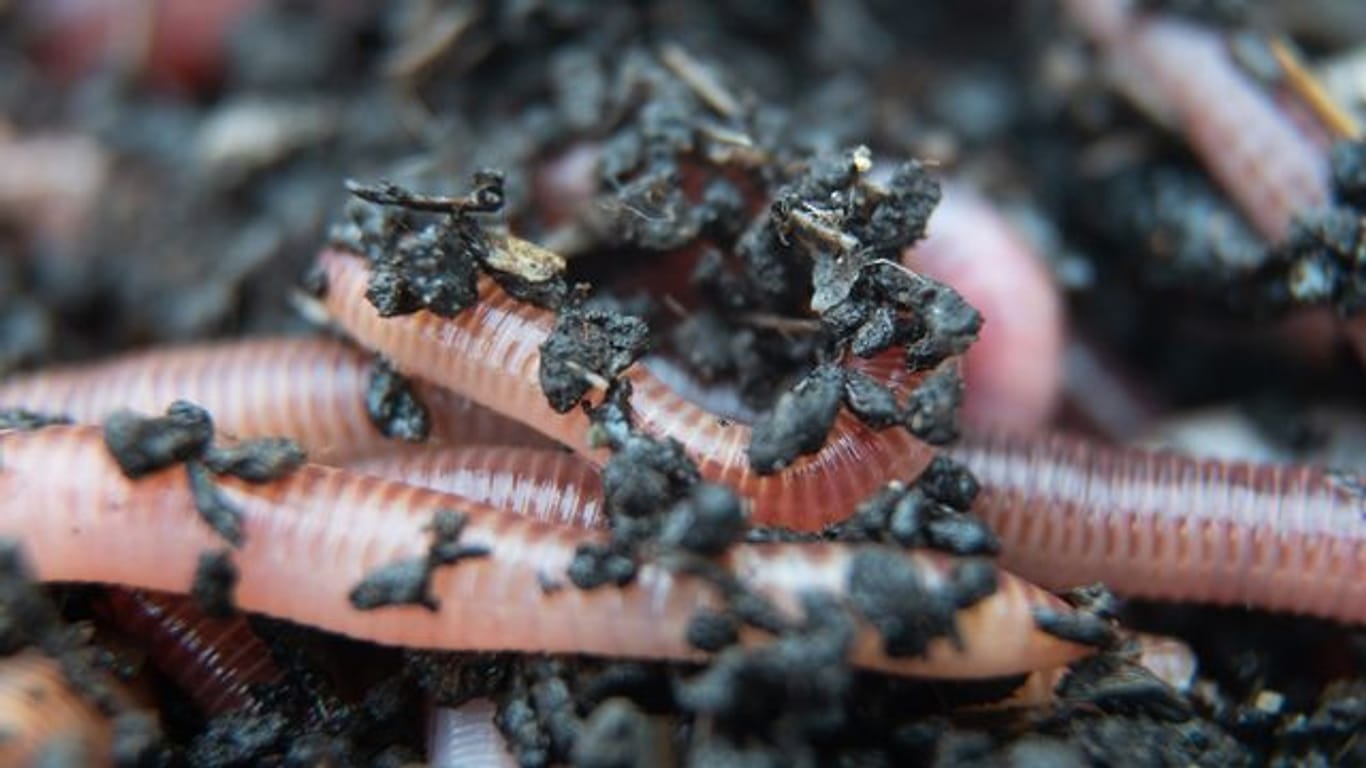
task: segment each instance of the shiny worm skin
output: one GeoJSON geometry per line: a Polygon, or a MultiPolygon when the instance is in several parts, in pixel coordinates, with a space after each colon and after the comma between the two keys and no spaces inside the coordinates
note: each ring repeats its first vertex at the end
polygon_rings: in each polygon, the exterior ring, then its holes
{"type": "MultiPolygon", "coordinates": [[[[442,386],[513,419],[520,420],[599,462],[603,456],[585,447],[590,422],[579,408],[559,415],[548,406],[539,383],[540,347],[554,326],[551,312],[514,300],[488,280],[480,282],[480,303],[447,320],[424,311],[397,317],[382,318],[365,297],[369,271],[360,257],[334,250],[322,253],[320,263],[328,278],[324,304],[329,316],[358,343],[384,354],[399,370],[442,386]]],[[[934,450],[899,428],[876,432],[842,412],[821,452],[800,458],[776,474],[760,475],[750,469],[746,452],[751,432],[749,426],[724,420],[686,400],[639,364],[622,374],[634,385],[631,403],[639,427],[653,435],[679,440],[708,481],[730,486],[751,502],[755,522],[801,530],[818,530],[891,479],[914,480],[933,457],[934,450]]]]}
{"type": "Polygon", "coordinates": [[[497,710],[491,699],[473,699],[457,707],[437,707],[433,709],[428,725],[428,743],[427,756],[429,768],[515,768],[520,764],[508,748],[504,737],[495,721],[497,710]]]}
{"type": "Polygon", "coordinates": [[[1124,0],[1067,0],[1064,5],[1069,15],[1102,49],[1126,90],[1162,112],[1174,122],[1208,170],[1262,236],[1274,244],[1284,241],[1296,216],[1327,205],[1331,198],[1328,159],[1322,148],[1299,130],[1292,118],[1235,63],[1223,38],[1211,28],[1162,15],[1132,12],[1124,0]]]}
{"type": "MultiPolygon", "coordinates": [[[[218,429],[239,438],[282,436],[298,440],[313,461],[328,463],[382,452],[401,443],[384,436],[367,414],[365,398],[372,357],[339,341],[317,338],[272,338],[241,341],[213,342],[127,354],[102,361],[20,375],[0,383],[0,408],[15,407],[65,415],[81,423],[98,423],[115,410],[125,408],[159,416],[176,399],[186,399],[211,411],[218,429]]],[[[419,385],[416,393],[431,414],[434,441],[464,444],[499,442],[545,444],[533,431],[495,415],[439,388],[419,385]]]]}
{"type": "Polygon", "coordinates": [[[131,589],[114,588],[107,591],[101,602],[107,610],[111,623],[145,650],[154,664],[207,715],[214,716],[234,711],[253,712],[263,707],[258,691],[259,687],[278,683],[282,678],[265,643],[256,635],[243,614],[222,618],[209,617],[190,598],[131,589]]]}
{"type": "Polygon", "coordinates": [[[509,511],[547,523],[587,529],[608,527],[601,482],[597,468],[577,455],[559,451],[497,446],[493,447],[435,448],[373,458],[349,464],[351,470],[462,497],[495,508],[509,511]]]}
{"type": "Polygon", "coordinates": [[[948,453],[971,469],[983,488],[973,508],[1002,539],[1002,565],[1045,587],[1059,589],[1101,581],[1122,595],[1149,599],[1220,604],[1318,616],[1353,623],[1366,622],[1366,498],[1359,483],[1313,467],[1202,460],[1165,452],[1106,447],[1068,436],[1054,435],[1041,438],[979,437],[962,441],[948,453]]]}
{"type": "MultiPolygon", "coordinates": [[[[1222,603],[1272,610],[1290,610],[1348,621],[1366,621],[1366,545],[1366,502],[1360,494],[1322,470],[1309,467],[1198,460],[1167,452],[1108,448],[1086,440],[1058,435],[1027,437],[972,433],[946,452],[972,469],[983,486],[973,510],[991,525],[1002,542],[1005,566],[1047,588],[1065,589],[1101,580],[1124,596],[1222,603]]],[[[590,465],[574,456],[524,449],[466,449],[376,461],[370,467],[380,476],[443,490],[467,490],[484,501],[541,519],[585,526],[606,526],[600,515],[600,487],[590,465]],[[556,487],[599,515],[563,518],[556,487]]]]}
{"type": "Polygon", "coordinates": [[[49,765],[108,765],[110,756],[111,721],[75,690],[67,680],[58,662],[35,651],[26,651],[0,660],[0,766],[49,765]]]}
{"type": "MultiPolygon", "coordinates": [[[[430,649],[573,653],[647,659],[699,658],[685,640],[685,627],[698,609],[722,607],[712,585],[660,564],[645,564],[629,586],[585,591],[569,586],[565,576],[578,545],[601,540],[601,534],[549,525],[436,492],[310,464],[275,482],[258,485],[220,477],[217,487],[225,502],[241,511],[246,542],[232,554],[241,576],[235,594],[238,607],[376,643],[430,649]],[[460,543],[486,549],[488,554],[434,570],[429,584],[440,610],[405,605],[361,612],[350,605],[349,590],[377,568],[426,556],[433,513],[444,508],[468,515],[460,543]]],[[[175,466],[134,481],[125,478],[106,450],[97,428],[61,426],[0,435],[0,534],[21,541],[42,580],[109,583],[182,594],[191,584],[200,552],[223,547],[222,541],[197,517],[185,470],[175,466]]],[[[921,657],[889,658],[877,631],[862,623],[855,635],[850,659],[860,667],[892,673],[953,678],[997,677],[1069,662],[1087,651],[1036,628],[1035,610],[1068,611],[1059,599],[1002,571],[996,592],[956,614],[961,643],[936,638],[921,657]]],[[[796,615],[801,594],[814,590],[846,596],[858,546],[829,544],[766,544],[735,547],[717,563],[783,611],[796,615]]],[[[943,587],[954,561],[937,553],[901,553],[930,590],[943,587]]],[[[763,643],[758,631],[744,630],[742,642],[763,643]]]]}

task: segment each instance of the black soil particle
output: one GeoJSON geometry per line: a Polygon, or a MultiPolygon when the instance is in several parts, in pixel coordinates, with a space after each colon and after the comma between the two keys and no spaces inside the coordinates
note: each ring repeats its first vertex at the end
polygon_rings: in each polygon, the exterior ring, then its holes
{"type": "Polygon", "coordinates": [[[1098,648],[1110,647],[1116,641],[1116,635],[1112,621],[1092,614],[1072,611],[1059,611],[1049,608],[1035,608],[1034,613],[1034,620],[1039,629],[1061,639],[1098,648]]]}
{"type": "Polygon", "coordinates": [[[723,553],[742,536],[747,524],[747,518],[739,498],[727,487],[703,483],[693,487],[687,497],[674,505],[666,517],[659,537],[661,544],[682,549],[702,556],[715,556],[723,553]]]}
{"type": "Polygon", "coordinates": [[[387,361],[377,358],[368,373],[365,401],[366,411],[371,421],[382,434],[388,437],[409,442],[421,442],[427,439],[431,428],[429,411],[417,396],[408,380],[399,374],[387,361]]]}
{"type": "Polygon", "coordinates": [[[980,490],[980,484],[967,467],[943,455],[934,458],[914,484],[931,498],[956,510],[965,511],[970,509],[980,490]]]}
{"type": "Polygon", "coordinates": [[[739,624],[735,617],[729,614],[703,609],[695,613],[687,625],[686,636],[689,644],[700,650],[712,653],[717,652],[737,642],[739,635],[739,624]]]}
{"type": "Polygon", "coordinates": [[[62,627],[60,616],[47,595],[33,577],[20,543],[11,539],[0,539],[0,654],[10,655],[30,644],[49,645],[45,640],[60,632],[62,627]]]}
{"type": "Polygon", "coordinates": [[[224,549],[200,553],[193,580],[188,593],[206,615],[217,618],[231,617],[236,611],[234,594],[239,578],[239,573],[231,558],[231,550],[224,549]]]}
{"type": "Polygon", "coordinates": [[[1174,722],[1186,721],[1192,717],[1191,705],[1180,694],[1146,668],[1128,660],[1121,653],[1101,653],[1074,663],[1056,690],[1058,697],[1066,705],[1088,708],[1093,707],[1108,713],[1141,715],[1174,722]]]}
{"type": "Polygon", "coordinates": [[[844,405],[864,424],[874,429],[884,429],[898,424],[901,419],[901,408],[893,391],[873,378],[860,371],[844,371],[844,405]]]}
{"type": "Polygon", "coordinates": [[[382,566],[369,574],[350,591],[349,598],[351,605],[358,610],[371,610],[388,606],[417,605],[435,613],[439,608],[439,601],[430,593],[431,567],[428,557],[422,556],[382,566]]]}
{"type": "Polygon", "coordinates": [[[781,396],[771,411],[756,421],[747,452],[751,468],[761,474],[771,474],[786,467],[799,456],[818,452],[823,446],[838,414],[844,393],[842,372],[835,366],[821,366],[805,378],[791,391],[781,396]]]}
{"type": "Polygon", "coordinates": [[[424,556],[385,565],[370,573],[349,592],[350,604],[358,610],[371,610],[388,606],[403,605],[419,605],[433,612],[439,609],[439,602],[430,592],[431,567],[428,559],[424,556]]]}
{"type": "Polygon", "coordinates": [[[1352,315],[1366,309],[1366,228],[1361,211],[1338,207],[1311,215],[1299,221],[1281,250],[1281,255],[1289,261],[1285,282],[1290,298],[1299,303],[1310,305],[1331,305],[1344,315],[1352,315]]]}
{"type": "Polygon", "coordinates": [[[462,544],[459,540],[468,519],[464,514],[450,510],[442,509],[435,512],[429,528],[433,540],[426,555],[382,566],[368,575],[349,592],[349,599],[353,607],[359,610],[368,610],[395,605],[419,605],[435,613],[441,604],[431,592],[431,577],[436,568],[454,565],[462,560],[488,556],[492,551],[486,547],[462,544]]]}
{"type": "Polygon", "coordinates": [[[852,685],[852,674],[846,660],[855,629],[846,611],[833,599],[811,594],[802,599],[803,622],[789,629],[768,645],[752,649],[732,647],[722,652],[705,671],[679,684],[676,693],[680,705],[687,711],[708,716],[721,732],[742,742],[745,736],[766,736],[792,749],[805,748],[808,742],[841,727],[847,717],[843,703],[852,685]]]}
{"type": "Polygon", "coordinates": [[[119,411],[112,414],[105,420],[103,432],[106,446],[126,476],[136,478],[202,454],[213,438],[213,425],[208,413],[201,408],[185,401],[176,401],[168,409],[165,417],[148,417],[128,411],[119,411]]]}
{"type": "Polygon", "coordinates": [[[442,317],[452,317],[477,302],[478,265],[487,259],[489,244],[481,225],[468,215],[499,210],[504,200],[502,175],[483,171],[475,176],[476,189],[468,196],[455,198],[419,194],[389,183],[372,186],[348,183],[349,191],[370,203],[396,206],[407,211],[450,214],[418,228],[412,228],[407,217],[353,209],[352,228],[334,236],[348,246],[360,248],[370,259],[372,270],[366,296],[381,316],[387,317],[425,310],[442,317]]]}
{"type": "Polygon", "coordinates": [[[1366,209],[1366,141],[1353,142],[1343,141],[1335,144],[1331,151],[1330,164],[1333,176],[1333,185],[1340,202],[1362,209],[1366,209]]]}
{"type": "MultiPolygon", "coordinates": [[[[981,520],[927,493],[923,477],[910,487],[897,483],[891,484],[857,506],[851,519],[835,528],[837,538],[868,539],[895,543],[907,548],[932,547],[956,555],[991,555],[999,551],[999,540],[981,520]]],[[[945,490],[937,480],[928,485],[936,490],[945,490]]]]}
{"type": "Polygon", "coordinates": [[[603,310],[566,307],[558,315],[553,330],[541,346],[540,383],[552,408],[557,412],[564,413],[577,406],[589,391],[612,380],[646,351],[649,339],[649,327],[640,319],[603,310]]]}
{"type": "Polygon", "coordinates": [[[400,238],[390,256],[373,264],[367,297],[383,317],[412,313],[424,309],[442,317],[452,317],[477,301],[477,256],[468,242],[442,227],[429,226],[400,238]]]}
{"type": "Polygon", "coordinates": [[[577,588],[587,590],[609,585],[620,587],[630,583],[634,579],[638,567],[634,556],[628,551],[623,551],[620,546],[593,544],[582,544],[576,550],[568,570],[568,577],[577,588]]]}
{"type": "Polygon", "coordinates": [[[575,741],[571,756],[574,765],[583,768],[634,768],[658,763],[660,757],[651,719],[626,699],[612,699],[598,706],[584,724],[575,741]]]}
{"type": "Polygon", "coordinates": [[[189,488],[197,511],[201,519],[222,538],[234,547],[241,547],[245,540],[242,512],[219,490],[214,474],[199,460],[190,460],[185,462],[189,488]]]}
{"type": "Polygon", "coordinates": [[[473,654],[415,650],[405,650],[403,654],[404,675],[411,679],[438,704],[445,706],[456,706],[470,699],[494,696],[507,688],[512,673],[515,656],[508,654],[473,654]]]}
{"type": "Polygon", "coordinates": [[[20,430],[24,431],[38,429],[48,426],[73,423],[71,419],[65,415],[44,413],[23,408],[1,408],[0,413],[0,431],[9,430],[20,430]]]}
{"type": "Polygon", "coordinates": [[[267,437],[246,440],[225,446],[217,445],[210,448],[204,453],[203,464],[215,474],[228,475],[253,483],[267,483],[283,478],[291,473],[306,461],[306,454],[300,445],[292,439],[277,437],[267,437]]]}
{"type": "Polygon", "coordinates": [[[956,595],[952,591],[930,587],[922,576],[921,569],[902,555],[892,550],[874,547],[857,552],[849,565],[848,590],[851,602],[865,619],[876,628],[882,637],[884,651],[891,656],[912,656],[924,654],[930,642],[938,638],[947,638],[957,642],[956,612],[958,608],[956,595]]]}
{"type": "Polygon", "coordinates": [[[964,393],[964,384],[957,366],[949,366],[936,371],[924,379],[909,397],[903,417],[905,427],[917,437],[933,445],[949,444],[959,436],[958,416],[964,393]]]}

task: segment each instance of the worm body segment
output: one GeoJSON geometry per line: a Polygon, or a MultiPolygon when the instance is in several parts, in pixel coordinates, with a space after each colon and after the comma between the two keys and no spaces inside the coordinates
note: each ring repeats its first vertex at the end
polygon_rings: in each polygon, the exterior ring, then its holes
{"type": "MultiPolygon", "coordinates": [[[[209,409],[220,429],[239,438],[285,436],[300,442],[313,461],[328,462],[376,453],[398,443],[382,435],[367,413],[365,402],[371,357],[334,340],[279,338],[190,345],[174,349],[133,353],[104,361],[33,373],[0,383],[0,407],[20,407],[68,415],[78,422],[95,423],[121,408],[152,414],[161,414],[171,402],[183,398],[209,409]]],[[[455,443],[539,441],[533,432],[435,387],[421,386],[416,393],[432,416],[433,436],[437,441],[455,443]]]]}
{"type": "Polygon", "coordinates": [[[983,484],[975,509],[1002,539],[1003,565],[1049,588],[1066,588],[1102,580],[1121,594],[1152,599],[1214,603],[1314,615],[1349,622],[1366,622],[1366,500],[1360,487],[1316,468],[1191,459],[1174,453],[1109,448],[1065,436],[1041,438],[974,438],[952,448],[951,455],[966,464],[983,484]]]}
{"type": "Polygon", "coordinates": [[[603,507],[601,482],[596,468],[578,456],[564,452],[511,447],[472,447],[468,448],[436,448],[365,460],[349,466],[356,471],[463,497],[496,508],[515,512],[544,522],[581,528],[604,528],[609,524],[603,507]]]}
{"type": "Polygon", "coordinates": [[[157,667],[209,716],[259,708],[262,703],[255,687],[279,682],[281,676],[265,643],[254,633],[243,614],[221,619],[207,616],[191,599],[137,590],[113,589],[104,597],[114,624],[130,636],[140,641],[157,667]]]}
{"type": "MultiPolygon", "coordinates": [[[[311,464],[274,483],[256,485],[220,477],[217,490],[242,514],[245,543],[232,554],[241,576],[234,596],[240,607],[378,643],[437,649],[576,653],[641,658],[693,658],[699,656],[685,641],[685,627],[699,607],[720,608],[714,589],[703,581],[648,562],[629,586],[585,591],[570,586],[565,575],[578,545],[599,540],[599,534],[548,525],[439,493],[311,464]],[[425,556],[433,514],[444,508],[468,515],[460,544],[487,548],[488,555],[435,569],[429,585],[439,610],[405,605],[361,612],[348,601],[350,589],[377,568],[425,556]]],[[[196,515],[184,467],[172,467],[133,482],[123,477],[94,428],[56,427],[0,436],[0,534],[22,541],[43,580],[111,583],[181,593],[190,587],[199,553],[223,543],[196,515]]],[[[932,641],[924,657],[890,658],[882,650],[882,638],[866,624],[856,634],[851,659],[860,666],[897,673],[950,677],[998,676],[1065,663],[1085,650],[1044,633],[1033,624],[1034,609],[1067,610],[1060,600],[1002,572],[995,592],[956,615],[961,644],[942,638],[932,641]]],[[[813,590],[847,596],[856,546],[771,544],[734,547],[721,564],[781,610],[795,612],[801,594],[813,590]]],[[[954,561],[930,552],[904,555],[931,589],[943,584],[954,561]]]]}
{"type": "MultiPolygon", "coordinates": [[[[360,258],[331,250],[320,257],[329,281],[325,304],[331,317],[361,344],[385,354],[400,370],[446,387],[508,417],[524,421],[553,438],[599,461],[602,457],[585,446],[589,420],[580,409],[557,415],[548,405],[539,385],[540,347],[552,329],[553,319],[548,312],[516,301],[488,281],[481,282],[481,301],[449,321],[423,311],[405,316],[382,318],[364,297],[369,272],[360,258]]],[[[631,403],[639,426],[647,432],[680,441],[707,480],[729,486],[751,501],[756,522],[812,531],[848,513],[852,506],[891,479],[914,480],[933,456],[933,450],[900,429],[874,432],[846,413],[840,414],[824,448],[816,455],[801,457],[779,473],[761,476],[750,470],[746,454],[751,432],[748,426],[721,419],[684,399],[639,364],[624,374],[633,384],[631,403]]]]}

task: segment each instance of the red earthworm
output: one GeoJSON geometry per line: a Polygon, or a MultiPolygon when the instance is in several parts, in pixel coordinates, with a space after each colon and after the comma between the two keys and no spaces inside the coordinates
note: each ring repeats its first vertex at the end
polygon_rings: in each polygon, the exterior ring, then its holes
{"type": "MultiPolygon", "coordinates": [[[[328,462],[377,453],[398,442],[384,437],[366,413],[365,394],[371,363],[367,354],[330,339],[277,338],[200,344],[134,353],[99,362],[37,372],[0,383],[0,407],[22,406],[41,411],[65,414],[80,422],[97,422],[121,407],[147,413],[161,413],[175,399],[187,399],[209,410],[221,430],[236,437],[285,436],[299,441],[313,461],[328,462]]],[[[436,387],[422,386],[415,391],[432,416],[433,436],[437,441],[457,443],[545,443],[536,433],[436,387]]]]}
{"type": "Polygon", "coordinates": [[[601,528],[607,525],[606,514],[602,508],[602,485],[596,468],[578,456],[564,452],[508,447],[435,448],[369,459],[348,466],[353,470],[458,496],[496,508],[512,511],[544,522],[581,528],[601,528]]]}
{"type": "MultiPolygon", "coordinates": [[[[539,384],[540,347],[554,323],[549,312],[514,300],[487,280],[480,283],[481,302],[449,321],[423,311],[411,315],[382,318],[364,296],[369,272],[360,258],[337,251],[325,251],[319,259],[327,275],[326,310],[338,324],[363,345],[384,353],[400,370],[450,388],[476,402],[525,423],[595,459],[603,457],[585,448],[589,418],[578,408],[559,415],[550,410],[539,384]]],[[[913,480],[928,463],[935,451],[904,431],[895,428],[876,433],[842,412],[824,447],[818,454],[798,458],[788,468],[769,476],[751,472],[746,454],[751,431],[747,425],[724,421],[683,398],[640,364],[624,373],[635,389],[631,402],[639,426],[651,434],[678,439],[709,481],[730,486],[753,504],[753,520],[803,530],[817,529],[891,479],[913,480]]]]}
{"type": "Polygon", "coordinates": [[[110,720],[70,686],[57,661],[33,651],[26,651],[0,661],[0,764],[14,766],[44,764],[43,757],[56,760],[55,764],[61,764],[106,765],[110,763],[110,720]]]}
{"type": "Polygon", "coordinates": [[[1235,605],[1325,617],[1348,622],[1366,622],[1366,496],[1324,471],[1304,466],[1284,466],[1191,459],[1177,454],[1101,446],[1062,435],[1031,440],[1012,438],[968,439],[951,449],[950,455],[968,465],[983,486],[974,510],[993,527],[1003,544],[1002,564],[1049,588],[1066,588],[1102,580],[1120,594],[1136,597],[1235,605]]]}
{"type": "Polygon", "coordinates": [[[234,25],[256,7],[260,0],[156,0],[135,4],[100,0],[19,2],[18,13],[29,28],[37,60],[50,76],[68,82],[113,64],[127,68],[151,85],[177,94],[194,95],[220,82],[228,54],[230,33],[234,25]]]}
{"type": "Polygon", "coordinates": [[[432,768],[514,768],[519,764],[508,748],[504,737],[495,722],[496,708],[493,702],[487,699],[476,699],[455,707],[436,707],[432,713],[428,729],[428,765],[432,768]]]}
{"type": "MultiPolygon", "coordinates": [[[[376,643],[433,649],[523,651],[675,659],[701,656],[685,640],[685,627],[699,608],[721,608],[715,589],[700,578],[647,562],[629,586],[582,591],[563,582],[578,545],[601,540],[601,534],[545,524],[445,494],[310,464],[275,482],[260,485],[221,477],[216,487],[226,503],[241,511],[245,543],[232,555],[241,575],[234,594],[238,607],[376,643]],[[444,508],[467,514],[460,544],[486,548],[490,554],[434,570],[430,585],[440,610],[408,605],[361,612],[350,605],[349,590],[378,567],[425,556],[433,513],[444,508]]],[[[197,517],[185,470],[173,467],[135,481],[126,479],[108,453],[97,428],[62,426],[0,436],[0,533],[23,543],[39,577],[48,581],[102,582],[174,593],[189,589],[201,551],[221,548],[223,542],[197,517]]],[[[999,676],[1065,663],[1084,654],[1084,649],[1038,630],[1033,617],[1037,609],[1067,610],[1060,600],[1002,571],[996,591],[955,615],[960,642],[933,639],[922,657],[888,658],[875,629],[860,622],[850,654],[855,665],[893,673],[958,678],[999,676]]],[[[795,613],[801,595],[814,591],[846,596],[861,547],[834,544],[766,544],[734,547],[719,563],[784,612],[795,613]]],[[[920,575],[929,590],[941,588],[954,561],[933,552],[896,553],[920,575]]],[[[746,628],[741,640],[760,644],[764,636],[746,628]]]]}
{"type": "Polygon", "coordinates": [[[1070,16],[1101,46],[1131,92],[1137,91],[1173,120],[1218,182],[1262,235],[1272,242],[1285,240],[1295,216],[1326,205],[1330,199],[1327,155],[1299,131],[1271,97],[1236,66],[1223,41],[1214,31],[1200,25],[1161,16],[1130,13],[1124,0],[1070,0],[1064,4],[1070,16]]]}
{"type": "Polygon", "coordinates": [[[141,644],[156,666],[209,716],[235,711],[253,711],[262,706],[255,687],[279,682],[281,675],[267,646],[252,630],[245,617],[239,614],[229,618],[209,617],[189,598],[114,587],[106,592],[103,602],[114,625],[141,644]]]}

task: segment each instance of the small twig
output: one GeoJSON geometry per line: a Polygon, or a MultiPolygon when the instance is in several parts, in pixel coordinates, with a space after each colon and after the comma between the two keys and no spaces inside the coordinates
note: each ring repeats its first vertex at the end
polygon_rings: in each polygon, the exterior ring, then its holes
{"type": "Polygon", "coordinates": [[[741,109],[738,99],[725,89],[712,71],[677,44],[669,43],[660,47],[660,59],[670,70],[682,80],[714,111],[728,118],[733,118],[739,114],[741,109]]]}
{"type": "Polygon", "coordinates": [[[505,200],[502,174],[491,171],[481,171],[474,174],[475,187],[468,195],[457,196],[429,195],[412,191],[385,179],[371,186],[349,179],[345,182],[348,192],[363,200],[379,205],[394,206],[416,211],[457,215],[468,213],[485,213],[500,210],[505,200]]]}
{"type": "Polygon", "coordinates": [[[1361,124],[1350,113],[1334,100],[1320,81],[1306,67],[1284,39],[1276,38],[1269,41],[1270,50],[1284,74],[1287,84],[1311,110],[1322,124],[1338,137],[1358,141],[1362,136],[1361,124]]]}

